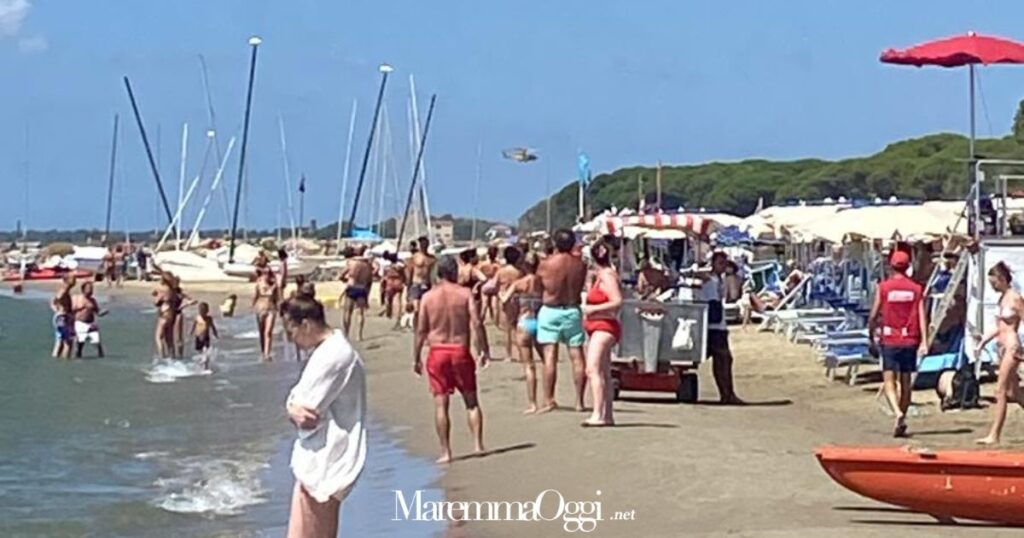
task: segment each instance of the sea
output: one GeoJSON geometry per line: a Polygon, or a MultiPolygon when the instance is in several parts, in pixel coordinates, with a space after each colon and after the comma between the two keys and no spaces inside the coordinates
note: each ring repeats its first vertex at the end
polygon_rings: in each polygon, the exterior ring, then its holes
{"type": "MultiPolygon", "coordinates": [[[[51,358],[53,338],[47,293],[29,290],[21,296],[0,295],[0,537],[284,537],[293,480],[288,463],[294,432],[282,408],[286,394],[300,374],[300,364],[277,348],[278,361],[263,364],[259,359],[254,320],[250,317],[217,319],[222,338],[216,342],[210,369],[204,370],[195,360],[163,361],[154,358],[152,309],[104,297],[101,288],[97,293],[100,304],[111,312],[100,321],[106,358],[94,358],[96,350],[86,347],[84,359],[67,361],[51,358]]],[[[395,491],[424,490],[424,500],[442,500],[443,493],[435,487],[440,473],[430,461],[407,453],[398,443],[398,430],[375,419],[370,411],[368,463],[353,493],[342,506],[342,536],[430,537],[444,535],[444,529],[431,523],[395,521],[395,491]]]]}

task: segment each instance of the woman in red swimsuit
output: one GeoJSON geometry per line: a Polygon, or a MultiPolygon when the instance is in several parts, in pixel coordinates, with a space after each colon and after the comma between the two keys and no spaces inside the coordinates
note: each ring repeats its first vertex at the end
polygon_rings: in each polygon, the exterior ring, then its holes
{"type": "Polygon", "coordinates": [[[582,308],[585,317],[584,328],[589,337],[586,349],[586,372],[590,382],[593,410],[591,416],[581,425],[586,427],[614,425],[612,405],[613,395],[611,380],[611,348],[621,339],[621,325],[618,319],[618,314],[622,301],[622,294],[617,273],[610,262],[610,246],[602,239],[591,245],[591,254],[595,267],[593,282],[586,295],[586,301],[582,308]]]}

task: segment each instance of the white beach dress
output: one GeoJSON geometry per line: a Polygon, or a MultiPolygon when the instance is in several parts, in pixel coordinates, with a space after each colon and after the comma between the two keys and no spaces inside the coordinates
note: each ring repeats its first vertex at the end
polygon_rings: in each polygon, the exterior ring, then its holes
{"type": "Polygon", "coordinates": [[[289,394],[287,402],[315,409],[320,417],[317,427],[310,430],[298,430],[298,438],[294,444],[291,460],[291,468],[297,481],[319,502],[326,502],[332,497],[343,499],[351,490],[364,467],[367,451],[367,442],[365,424],[365,374],[362,360],[340,330],[335,332],[319,345],[310,356],[299,380],[289,394]]]}

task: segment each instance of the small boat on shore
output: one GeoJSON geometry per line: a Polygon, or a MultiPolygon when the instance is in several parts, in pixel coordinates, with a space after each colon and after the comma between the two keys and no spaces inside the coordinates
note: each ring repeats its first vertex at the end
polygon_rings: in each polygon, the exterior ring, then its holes
{"type": "MultiPolygon", "coordinates": [[[[93,277],[94,272],[82,269],[69,270],[54,268],[30,268],[25,271],[24,281],[58,280],[69,274],[73,274],[77,279],[84,279],[93,277]]],[[[3,273],[2,281],[7,282],[14,282],[22,280],[21,272],[13,269],[3,273]]]]}
{"type": "Polygon", "coordinates": [[[957,518],[1024,526],[1024,453],[1019,452],[954,450],[940,451],[915,450],[908,447],[847,447],[825,446],[815,450],[818,461],[831,478],[851,491],[878,501],[925,513],[942,520],[957,518]]]}

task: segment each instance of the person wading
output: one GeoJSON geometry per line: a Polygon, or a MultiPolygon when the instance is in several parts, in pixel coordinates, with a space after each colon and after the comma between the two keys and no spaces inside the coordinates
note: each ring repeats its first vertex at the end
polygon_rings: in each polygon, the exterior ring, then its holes
{"type": "Polygon", "coordinates": [[[353,489],[363,469],[367,454],[366,405],[366,385],[363,361],[342,333],[327,325],[322,304],[310,297],[298,295],[284,303],[283,325],[292,341],[302,349],[311,353],[299,379],[288,395],[286,408],[289,418],[297,429],[291,457],[291,468],[295,478],[287,534],[288,538],[332,538],[338,535],[341,504],[353,489]]]}

